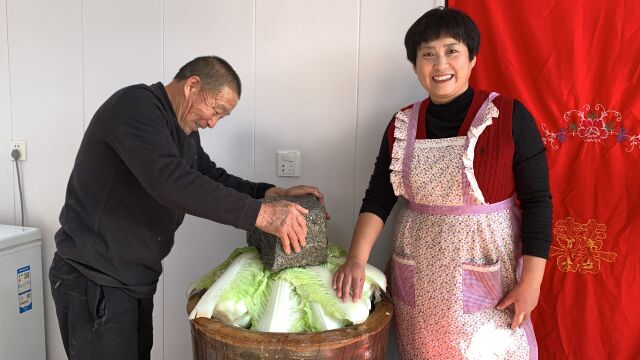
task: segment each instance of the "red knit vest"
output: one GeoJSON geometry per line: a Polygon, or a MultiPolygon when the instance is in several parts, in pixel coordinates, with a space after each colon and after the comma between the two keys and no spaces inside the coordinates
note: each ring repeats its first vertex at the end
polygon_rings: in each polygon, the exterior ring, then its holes
{"type": "MultiPolygon", "coordinates": [[[[513,168],[514,145],[512,135],[512,123],[513,99],[500,95],[492,101],[499,111],[499,117],[493,119],[493,123],[486,127],[478,139],[475,149],[474,172],[479,186],[487,203],[495,203],[510,198],[515,192],[515,182],[513,168]]],[[[457,136],[465,136],[468,131],[473,119],[490,92],[482,90],[476,90],[471,104],[457,136]]],[[[421,102],[417,128],[416,139],[426,139],[426,109],[429,103],[428,98],[421,102]]],[[[394,142],[395,118],[391,121],[387,134],[390,154],[392,151],[394,142]]],[[[402,109],[403,111],[411,107],[411,105],[402,109]]]]}

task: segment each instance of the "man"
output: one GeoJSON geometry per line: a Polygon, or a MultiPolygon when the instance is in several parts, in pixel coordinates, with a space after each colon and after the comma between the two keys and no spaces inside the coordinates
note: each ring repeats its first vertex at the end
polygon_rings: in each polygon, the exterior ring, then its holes
{"type": "Polygon", "coordinates": [[[241,82],[233,68],[221,58],[209,56],[196,58],[182,67],[172,82],[165,86],[161,83],[129,86],[116,92],[98,109],[84,135],[68,185],[65,203],[60,216],[61,227],[55,237],[57,250],[49,274],[58,320],[66,353],[70,359],[149,359],[152,345],[152,320],[153,298],[162,269],[161,262],[173,246],[174,236],[186,213],[246,230],[256,227],[279,237],[286,253],[304,246],[306,234],[305,209],[296,204],[280,201],[262,205],[257,199],[266,196],[314,194],[322,203],[323,195],[316,187],[304,186],[282,189],[266,183],[254,183],[229,174],[213,162],[200,146],[199,129],[212,128],[235,108],[241,94],[241,82]]]}

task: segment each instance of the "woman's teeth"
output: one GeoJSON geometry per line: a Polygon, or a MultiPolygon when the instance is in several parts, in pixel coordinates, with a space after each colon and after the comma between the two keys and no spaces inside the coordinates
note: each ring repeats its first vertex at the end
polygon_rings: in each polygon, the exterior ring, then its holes
{"type": "Polygon", "coordinates": [[[454,77],[453,76],[452,74],[448,74],[446,75],[437,75],[432,77],[433,80],[438,81],[443,81],[448,80],[454,77]]]}

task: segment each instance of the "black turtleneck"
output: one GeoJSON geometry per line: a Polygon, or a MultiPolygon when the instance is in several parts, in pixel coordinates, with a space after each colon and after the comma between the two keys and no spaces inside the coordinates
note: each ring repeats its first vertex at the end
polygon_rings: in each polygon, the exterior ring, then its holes
{"type": "MultiPolygon", "coordinates": [[[[551,197],[549,189],[547,160],[543,143],[532,116],[521,102],[514,100],[512,120],[512,132],[514,143],[513,167],[516,190],[522,212],[521,233],[523,245],[523,254],[547,258],[551,239],[551,197]]],[[[390,181],[390,154],[386,128],[373,172],[359,213],[367,212],[373,213],[385,222],[397,200],[390,181]]],[[[465,92],[448,103],[444,104],[429,103],[426,115],[426,134],[429,139],[456,137],[473,99],[474,91],[470,86],[465,92]]]]}
{"type": "Polygon", "coordinates": [[[435,139],[452,137],[456,136],[467,114],[469,108],[472,103],[474,92],[470,86],[466,91],[448,103],[442,104],[437,104],[430,101],[427,112],[427,127],[426,131],[428,139],[435,139]]]}

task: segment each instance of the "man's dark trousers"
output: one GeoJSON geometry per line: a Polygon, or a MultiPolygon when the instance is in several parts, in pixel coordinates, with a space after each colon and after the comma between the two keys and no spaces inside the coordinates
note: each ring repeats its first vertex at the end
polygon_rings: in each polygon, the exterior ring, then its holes
{"type": "Polygon", "coordinates": [[[103,286],[92,282],[56,253],[49,272],[49,278],[64,347],[67,355],[71,360],[98,359],[115,359],[119,360],[150,359],[150,353],[153,343],[152,316],[153,298],[139,299],[129,295],[119,288],[103,286]]]}

